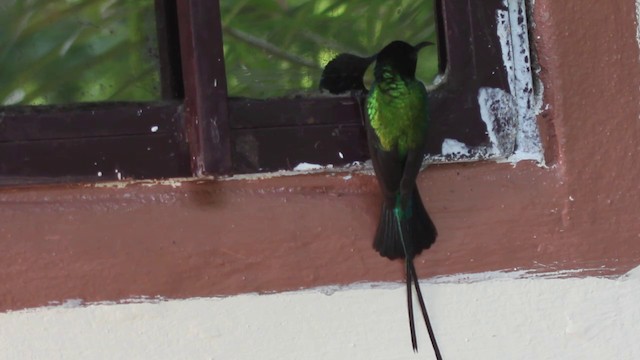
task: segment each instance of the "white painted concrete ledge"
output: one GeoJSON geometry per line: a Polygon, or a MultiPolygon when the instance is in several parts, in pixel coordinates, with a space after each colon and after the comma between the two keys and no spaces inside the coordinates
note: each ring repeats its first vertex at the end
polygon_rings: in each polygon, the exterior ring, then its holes
{"type": "MultiPolygon", "coordinates": [[[[268,295],[249,294],[223,298],[204,298],[120,304],[91,304],[82,306],[75,300],[61,306],[25,310],[0,314],[0,359],[7,359],[347,359],[433,359],[424,325],[419,328],[420,353],[415,356],[411,350],[405,305],[405,290],[402,284],[357,284],[344,288],[326,288],[268,295]]],[[[421,283],[435,330],[445,359],[506,359],[510,360],[579,359],[640,359],[640,273],[640,267],[617,279],[595,278],[575,278],[523,277],[518,273],[494,273],[447,277],[421,283]]]]}

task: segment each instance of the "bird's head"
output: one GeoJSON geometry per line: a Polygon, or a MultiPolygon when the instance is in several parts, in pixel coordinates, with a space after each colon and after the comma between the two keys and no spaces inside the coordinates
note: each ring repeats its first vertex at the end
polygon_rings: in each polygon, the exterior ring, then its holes
{"type": "Polygon", "coordinates": [[[421,42],[414,46],[411,45],[403,41],[396,40],[385,46],[376,56],[376,62],[375,73],[376,77],[381,76],[385,68],[390,68],[404,77],[409,78],[414,78],[415,76],[417,61],[417,55],[420,49],[433,44],[433,43],[427,41],[421,42]]]}

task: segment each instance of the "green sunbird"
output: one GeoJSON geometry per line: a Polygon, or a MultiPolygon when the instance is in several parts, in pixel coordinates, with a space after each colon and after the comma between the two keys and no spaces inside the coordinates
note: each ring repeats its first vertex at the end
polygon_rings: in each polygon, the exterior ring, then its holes
{"type": "Polygon", "coordinates": [[[437,359],[441,357],[420,289],[417,275],[413,262],[414,257],[433,244],[437,236],[437,231],[424,206],[416,185],[416,179],[423,161],[429,121],[428,106],[428,95],[424,85],[415,78],[418,50],[432,43],[423,42],[414,46],[402,41],[393,41],[375,55],[367,58],[349,54],[340,54],[325,66],[319,86],[333,93],[358,92],[366,93],[362,78],[368,66],[375,60],[374,79],[365,101],[366,129],[369,149],[375,173],[384,197],[379,223],[374,239],[373,246],[381,255],[393,260],[400,258],[405,260],[408,310],[412,347],[417,352],[417,345],[412,302],[412,284],[415,288],[420,306],[437,359]]]}

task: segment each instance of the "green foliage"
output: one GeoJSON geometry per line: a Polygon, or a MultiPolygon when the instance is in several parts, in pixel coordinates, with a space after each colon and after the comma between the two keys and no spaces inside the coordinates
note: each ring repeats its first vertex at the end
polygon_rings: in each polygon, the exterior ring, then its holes
{"type": "MultiPolygon", "coordinates": [[[[269,1],[247,0],[221,0],[222,15],[225,49],[225,63],[230,94],[236,96],[263,98],[313,92],[317,89],[322,67],[338,53],[348,52],[360,55],[371,55],[393,40],[403,40],[413,44],[426,40],[435,41],[435,24],[433,0],[353,0],[349,1],[331,0],[283,0],[269,1]]],[[[421,51],[417,74],[418,78],[430,82],[438,71],[437,52],[434,46],[421,51]]]]}
{"type": "MultiPolygon", "coordinates": [[[[31,105],[102,101],[142,101],[159,99],[160,91],[154,5],[153,0],[0,0],[0,105],[19,104],[31,105]]],[[[322,68],[338,52],[349,52],[370,56],[392,40],[400,39],[412,43],[435,39],[433,0],[352,0],[348,1],[330,0],[221,0],[225,56],[229,93],[233,96],[264,98],[316,92],[322,68]]],[[[437,59],[435,47],[421,51],[418,72],[419,78],[429,82],[437,72],[437,59]]]]}
{"type": "Polygon", "coordinates": [[[127,0],[0,0],[0,104],[54,104],[95,101],[139,101],[159,98],[159,76],[157,60],[157,45],[153,1],[127,0]]]}

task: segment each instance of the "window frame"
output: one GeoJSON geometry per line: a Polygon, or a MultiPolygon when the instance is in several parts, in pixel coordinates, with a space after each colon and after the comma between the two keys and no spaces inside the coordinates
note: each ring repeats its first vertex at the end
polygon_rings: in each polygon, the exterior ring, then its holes
{"type": "MultiPolygon", "coordinates": [[[[161,70],[162,101],[146,103],[105,103],[34,107],[0,107],[0,185],[60,182],[92,182],[108,180],[211,176],[289,170],[302,162],[338,166],[366,160],[368,155],[360,100],[349,96],[328,96],[270,99],[264,100],[227,97],[219,0],[155,0],[161,70]]],[[[436,0],[440,65],[444,81],[430,91],[431,123],[427,149],[430,154],[439,154],[444,139],[455,139],[471,147],[480,147],[489,145],[486,125],[480,118],[478,91],[483,86],[509,91],[509,83],[496,30],[496,11],[505,7],[502,1],[462,2],[436,0]]]]}

